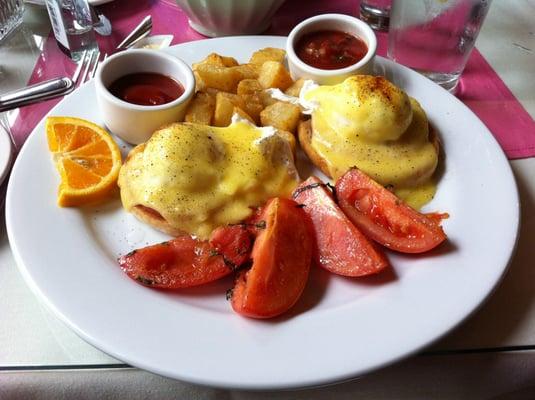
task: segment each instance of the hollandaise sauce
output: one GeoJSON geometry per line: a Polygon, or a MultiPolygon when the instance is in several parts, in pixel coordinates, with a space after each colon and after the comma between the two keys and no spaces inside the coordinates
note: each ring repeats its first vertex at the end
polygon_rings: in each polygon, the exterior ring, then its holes
{"type": "Polygon", "coordinates": [[[318,154],[326,160],[331,176],[336,179],[345,173],[349,168],[356,166],[378,182],[390,189],[411,206],[418,209],[432,199],[436,190],[436,183],[432,177],[438,162],[438,151],[436,142],[430,139],[429,125],[425,112],[416,100],[408,97],[405,93],[381,77],[358,76],[350,78],[340,85],[319,87],[304,95],[307,100],[315,102],[317,106],[312,114],[312,130],[311,145],[318,154]]]}
{"type": "Polygon", "coordinates": [[[123,205],[129,211],[138,204],[153,209],[175,228],[202,238],[207,238],[215,227],[242,221],[252,213],[251,207],[263,205],[268,198],[276,196],[289,196],[298,183],[299,178],[295,167],[290,144],[272,128],[258,128],[247,122],[235,120],[229,127],[219,128],[193,124],[178,123],[157,131],[145,145],[143,151],[135,151],[121,170],[119,180],[123,205]]]}

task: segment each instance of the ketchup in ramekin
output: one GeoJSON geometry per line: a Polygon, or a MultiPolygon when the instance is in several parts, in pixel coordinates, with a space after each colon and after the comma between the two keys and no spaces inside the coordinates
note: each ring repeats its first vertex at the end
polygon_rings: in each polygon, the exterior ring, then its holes
{"type": "Polygon", "coordinates": [[[357,63],[364,58],[368,51],[366,43],[361,39],[346,32],[334,30],[321,30],[304,34],[298,41],[295,46],[295,54],[305,63],[315,68],[330,70],[341,69],[357,63]]]}
{"type": "Polygon", "coordinates": [[[112,94],[122,100],[132,104],[152,106],[166,104],[178,99],[184,92],[184,87],[174,79],[163,74],[146,72],[128,74],[119,78],[110,85],[109,90],[112,94]]]}

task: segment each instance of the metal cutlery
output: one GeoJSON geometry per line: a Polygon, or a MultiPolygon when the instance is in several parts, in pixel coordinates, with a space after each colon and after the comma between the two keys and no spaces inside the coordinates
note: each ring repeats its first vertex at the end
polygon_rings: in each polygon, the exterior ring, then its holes
{"type": "Polygon", "coordinates": [[[98,65],[98,58],[100,53],[96,50],[89,52],[85,50],[72,77],[73,78],[63,77],[49,80],[32,85],[1,95],[0,96],[0,113],[9,110],[66,95],[72,92],[77,86],[90,79],[94,76],[98,65]]]}
{"type": "Polygon", "coordinates": [[[152,20],[150,14],[144,18],[124,40],[117,46],[117,50],[122,50],[127,49],[136,43],[143,38],[149,35],[152,28],[152,20]]]}
{"type": "MultiPolygon", "coordinates": [[[[16,108],[59,97],[64,96],[70,93],[79,85],[93,78],[95,75],[99,64],[107,58],[107,53],[100,61],[100,51],[98,49],[90,51],[85,50],[72,77],[73,78],[64,77],[56,78],[25,87],[17,90],[0,95],[0,112],[6,111],[16,108]]],[[[149,34],[152,28],[152,20],[150,15],[142,20],[140,24],[117,46],[117,50],[123,50],[127,49],[149,34]]]]}

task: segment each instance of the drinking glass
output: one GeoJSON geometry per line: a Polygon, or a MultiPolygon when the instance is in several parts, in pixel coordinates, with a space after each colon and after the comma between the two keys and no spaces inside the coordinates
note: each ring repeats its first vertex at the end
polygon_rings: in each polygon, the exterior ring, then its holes
{"type": "Polygon", "coordinates": [[[388,57],[394,61],[407,66],[421,73],[451,92],[455,92],[459,80],[491,4],[491,0],[398,0],[393,2],[390,18],[390,24],[388,50],[388,57]]]}
{"type": "Polygon", "coordinates": [[[0,0],[0,42],[5,38],[16,28],[21,24],[23,15],[24,8],[22,0],[0,0]]]}
{"type": "Polygon", "coordinates": [[[378,30],[388,30],[389,26],[389,19],[390,11],[392,0],[360,0],[360,19],[369,24],[373,29],[378,30]]]}

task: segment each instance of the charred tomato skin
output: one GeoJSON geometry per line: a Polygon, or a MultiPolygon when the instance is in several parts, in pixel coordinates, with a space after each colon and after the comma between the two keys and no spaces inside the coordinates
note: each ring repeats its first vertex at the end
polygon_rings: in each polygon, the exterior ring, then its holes
{"type": "Polygon", "coordinates": [[[238,227],[222,227],[212,237],[213,245],[207,241],[203,241],[184,235],[168,241],[138,249],[120,257],[118,262],[123,271],[131,278],[146,286],[163,289],[178,289],[205,284],[216,280],[228,275],[241,265],[249,260],[252,243],[249,232],[238,227]]]}
{"type": "Polygon", "coordinates": [[[356,168],[352,168],[336,181],[336,191],[339,206],[353,223],[369,238],[392,250],[405,253],[423,253],[436,247],[448,238],[439,223],[440,219],[435,217],[429,217],[411,208],[392,193],[356,168]]]}
{"type": "Polygon", "coordinates": [[[296,303],[303,291],[307,282],[312,259],[313,245],[313,233],[310,220],[306,213],[293,200],[281,198],[274,198],[269,201],[259,215],[259,221],[265,221],[265,228],[260,229],[252,250],[252,266],[249,270],[240,272],[236,280],[231,299],[231,305],[234,311],[243,316],[254,318],[271,318],[279,315],[287,311],[296,303]]]}
{"type": "Polygon", "coordinates": [[[303,209],[309,216],[313,224],[315,241],[314,258],[316,264],[333,273],[340,275],[352,277],[359,277],[378,273],[390,265],[383,252],[362,233],[347,217],[335,202],[329,188],[315,176],[311,176],[294,191],[294,200],[303,205],[303,209]]]}

